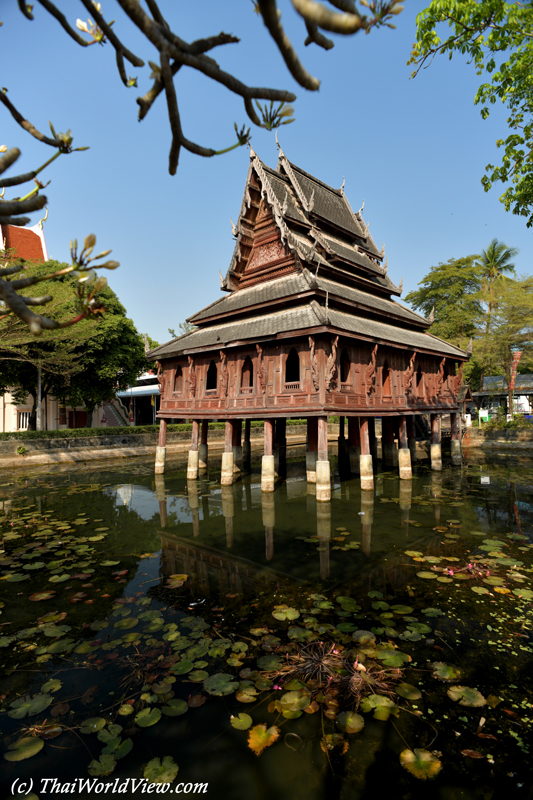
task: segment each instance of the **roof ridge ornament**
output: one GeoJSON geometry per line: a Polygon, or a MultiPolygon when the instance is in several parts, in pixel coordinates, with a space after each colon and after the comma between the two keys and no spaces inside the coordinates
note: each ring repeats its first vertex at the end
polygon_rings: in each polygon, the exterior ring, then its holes
{"type": "Polygon", "coordinates": [[[279,164],[281,163],[289,179],[304,210],[308,213],[311,211],[314,205],[314,189],[310,200],[308,201],[298,181],[290,163],[280,146],[279,164]]]}
{"type": "Polygon", "coordinates": [[[233,222],[232,218],[230,216],[230,220],[232,229],[232,233],[234,237],[237,237],[238,235],[238,230],[234,223],[233,222]]]}
{"type": "Polygon", "coordinates": [[[383,258],[385,255],[385,242],[383,242],[382,248],[380,252],[380,256],[383,258]]]}
{"type": "Polygon", "coordinates": [[[429,323],[433,323],[435,318],[435,306],[433,306],[428,318],[429,323]]]}
{"type": "Polygon", "coordinates": [[[343,176],[343,181],[339,191],[342,193],[340,194],[344,194],[345,178],[345,176],[343,176]]]}
{"type": "Polygon", "coordinates": [[[467,346],[467,352],[472,353],[473,347],[473,338],[471,337],[469,342],[467,346]]]}
{"type": "Polygon", "coordinates": [[[400,280],[400,282],[398,286],[398,290],[399,290],[401,296],[403,289],[403,275],[400,280]]]}

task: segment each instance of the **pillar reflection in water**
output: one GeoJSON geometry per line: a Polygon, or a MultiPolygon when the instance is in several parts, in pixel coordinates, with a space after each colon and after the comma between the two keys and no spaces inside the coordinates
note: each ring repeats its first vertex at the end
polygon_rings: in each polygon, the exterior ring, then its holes
{"type": "Polygon", "coordinates": [[[233,546],[234,536],[233,529],[234,507],[234,501],[233,486],[221,486],[222,504],[222,512],[225,519],[226,539],[226,546],[229,548],[233,546]]]}
{"type": "Polygon", "coordinates": [[[188,499],[192,517],[193,532],[194,538],[200,535],[199,521],[199,487],[197,481],[188,481],[187,487],[188,499]]]}
{"type": "Polygon", "coordinates": [[[319,548],[320,562],[320,576],[322,580],[327,580],[330,575],[330,562],[329,541],[331,538],[331,502],[322,502],[316,504],[317,526],[317,532],[319,548]]]}
{"type": "Polygon", "coordinates": [[[275,515],[275,497],[274,493],[262,493],[262,520],[265,531],[266,560],[271,560],[274,555],[274,537],[275,515]]]}
{"type": "MultiPolygon", "coordinates": [[[[430,483],[431,496],[433,500],[440,499],[442,492],[442,474],[439,472],[432,472],[431,477],[431,485],[430,483]]],[[[441,516],[441,508],[439,503],[435,503],[434,508],[434,517],[437,524],[440,524],[441,516]]]]}
{"type": "Polygon", "coordinates": [[[371,490],[361,490],[361,507],[362,537],[362,548],[365,555],[369,556],[371,552],[371,532],[373,520],[374,506],[374,492],[371,490]]]}
{"type": "Polygon", "coordinates": [[[407,481],[400,481],[399,492],[399,504],[401,512],[401,526],[407,537],[409,531],[409,516],[412,503],[412,481],[407,481]]]}
{"type": "Polygon", "coordinates": [[[167,502],[165,488],[165,479],[164,474],[156,474],[154,475],[155,483],[155,491],[159,506],[160,522],[161,528],[165,528],[167,525],[167,502]]]}

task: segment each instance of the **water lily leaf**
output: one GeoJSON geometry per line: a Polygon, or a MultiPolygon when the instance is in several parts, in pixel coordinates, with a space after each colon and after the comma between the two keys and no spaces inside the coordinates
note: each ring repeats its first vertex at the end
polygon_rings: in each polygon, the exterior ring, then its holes
{"type": "Polygon", "coordinates": [[[377,601],[373,603],[372,604],[372,608],[376,610],[381,610],[385,611],[389,610],[390,606],[387,602],[380,600],[382,601],[377,601]]]}
{"type": "Polygon", "coordinates": [[[143,774],[149,783],[162,784],[171,784],[175,779],[179,771],[179,767],[171,756],[166,756],[161,760],[155,756],[145,767],[143,774]]]}
{"type": "Polygon", "coordinates": [[[519,588],[521,589],[514,589],[512,590],[513,594],[520,598],[522,598],[528,600],[533,600],[533,590],[523,589],[519,588]]]}
{"type": "Polygon", "coordinates": [[[343,732],[350,734],[359,732],[364,726],[364,718],[360,715],[356,713],[348,711],[344,711],[337,715],[335,722],[343,732]]]}
{"type": "Polygon", "coordinates": [[[129,738],[124,740],[114,752],[113,754],[115,759],[118,760],[128,755],[131,750],[133,746],[133,742],[131,738],[129,738]]]}
{"type": "Polygon", "coordinates": [[[6,647],[10,645],[12,642],[16,640],[16,636],[0,636],[0,648],[6,647]]]}
{"type": "Polygon", "coordinates": [[[226,673],[217,673],[205,679],[203,683],[204,689],[210,694],[218,696],[224,696],[232,693],[239,688],[239,683],[233,680],[234,676],[226,673]]]}
{"type": "Polygon", "coordinates": [[[23,737],[10,745],[7,752],[4,755],[4,759],[11,762],[21,761],[31,757],[40,751],[44,747],[44,742],[42,739],[34,737],[23,737]]]}
{"type": "Polygon", "coordinates": [[[48,625],[42,628],[42,633],[46,636],[54,638],[59,637],[71,630],[71,626],[67,625],[55,625],[51,624],[53,625],[48,625]]]}
{"type": "Polygon", "coordinates": [[[29,575],[22,573],[14,573],[8,576],[4,579],[8,582],[21,582],[29,579],[30,577],[29,575]]]}
{"type": "Polygon", "coordinates": [[[119,564],[121,562],[117,560],[114,561],[108,560],[105,561],[102,561],[100,565],[103,566],[114,566],[119,564]]]}
{"type": "Polygon", "coordinates": [[[362,645],[366,644],[370,644],[376,641],[376,636],[372,632],[364,630],[358,630],[352,634],[352,639],[362,645]]]}
{"type": "Polygon", "coordinates": [[[487,702],[484,696],[476,689],[463,686],[452,686],[447,691],[448,696],[455,701],[459,701],[459,705],[470,707],[480,707],[486,704],[487,702]]]}
{"type": "Polygon", "coordinates": [[[81,733],[86,734],[96,733],[104,728],[106,724],[106,720],[101,717],[93,717],[95,718],[90,718],[84,721],[79,729],[81,733]]]}
{"type": "Polygon", "coordinates": [[[56,583],[65,582],[71,578],[71,575],[66,573],[65,573],[57,575],[53,575],[49,578],[49,582],[56,583]]]}
{"type": "Polygon", "coordinates": [[[275,610],[271,613],[275,618],[282,621],[287,620],[292,620],[296,619],[300,616],[300,612],[296,609],[289,607],[285,604],[275,606],[275,610]]]}
{"type": "Polygon", "coordinates": [[[130,629],[134,627],[139,623],[139,619],[131,616],[126,617],[121,619],[114,623],[114,627],[121,630],[125,630],[130,629]]]}
{"type": "Polygon", "coordinates": [[[99,631],[108,627],[110,623],[106,620],[95,620],[89,626],[91,630],[95,631],[99,631]]]}
{"type": "MultiPolygon", "coordinates": [[[[427,571],[417,572],[417,577],[429,580],[438,578],[437,577],[437,573],[427,571]]],[[[412,752],[410,751],[403,751],[406,752],[412,752]]]]}
{"type": "MultiPolygon", "coordinates": [[[[75,644],[74,640],[70,639],[61,639],[53,642],[45,648],[44,647],[44,652],[52,654],[59,654],[65,652],[72,649],[75,644]]],[[[41,648],[39,648],[37,652],[41,650],[41,648]]]]}
{"type": "Polygon", "coordinates": [[[103,729],[99,731],[97,736],[98,740],[106,744],[112,740],[120,736],[123,729],[121,725],[111,723],[108,727],[103,729]]]}
{"type": "Polygon", "coordinates": [[[253,721],[251,716],[241,711],[237,716],[231,716],[230,722],[233,728],[240,730],[245,730],[249,729],[253,721]]]}
{"type": "Polygon", "coordinates": [[[275,743],[279,737],[280,732],[278,727],[272,726],[268,729],[265,723],[254,726],[250,731],[248,738],[248,747],[258,756],[263,752],[265,748],[275,743]]]}
{"type": "MultiPolygon", "coordinates": [[[[188,679],[194,682],[203,682],[210,674],[206,671],[201,669],[197,669],[188,673],[188,679]]],[[[199,662],[202,663],[204,662],[199,662]]]]}
{"type": "Polygon", "coordinates": [[[416,687],[408,683],[404,682],[395,687],[395,692],[400,696],[407,699],[412,700],[416,700],[422,698],[422,692],[416,687]]]}
{"type": "Polygon", "coordinates": [[[336,747],[341,747],[340,754],[345,754],[349,748],[349,744],[342,734],[335,733],[333,734],[328,734],[320,740],[320,744],[322,751],[326,753],[336,747]]]}
{"type": "Polygon", "coordinates": [[[307,691],[297,690],[299,691],[291,691],[284,693],[280,699],[281,706],[283,711],[292,712],[302,712],[311,702],[311,697],[307,691]]]}
{"type": "Polygon", "coordinates": [[[427,750],[419,749],[410,750],[406,749],[400,755],[400,764],[413,775],[418,778],[424,780],[434,778],[440,771],[442,767],[441,761],[434,755],[427,750]]]}
{"type": "Polygon", "coordinates": [[[490,585],[495,586],[501,586],[505,583],[503,579],[496,576],[490,576],[483,579],[483,582],[490,585]]]}
{"type": "Polygon", "coordinates": [[[311,631],[297,626],[289,627],[287,634],[289,639],[301,642],[307,639],[313,635],[311,631]]]}
{"type": "Polygon", "coordinates": [[[275,655],[266,655],[261,657],[257,660],[257,664],[261,670],[272,671],[279,669],[283,662],[279,656],[275,655]]]}
{"type": "Polygon", "coordinates": [[[418,557],[423,556],[423,553],[419,551],[408,550],[403,552],[405,552],[405,555],[412,557],[418,557]]]}
{"type": "Polygon", "coordinates": [[[50,706],[53,700],[52,696],[48,694],[37,694],[33,696],[27,695],[19,698],[11,703],[8,716],[14,719],[21,719],[27,716],[31,716],[39,713],[50,706]]]}
{"type": "Polygon", "coordinates": [[[149,727],[155,724],[160,720],[161,716],[161,710],[158,708],[149,708],[147,707],[138,713],[135,717],[135,723],[140,727],[149,727]]]}
{"type": "Polygon", "coordinates": [[[186,660],[182,660],[173,665],[170,671],[174,674],[180,675],[181,674],[185,674],[192,671],[194,669],[194,665],[192,661],[186,660]]]}
{"type": "Polygon", "coordinates": [[[187,702],[181,699],[173,698],[161,709],[164,715],[173,717],[175,716],[179,716],[187,712],[189,707],[187,702]]]}
{"type": "Polygon", "coordinates": [[[116,761],[113,755],[109,754],[102,754],[98,760],[92,760],[88,768],[89,774],[94,777],[106,776],[113,772],[116,765],[116,761]]]}
{"type": "Polygon", "coordinates": [[[30,601],[42,601],[52,599],[56,595],[56,591],[46,591],[42,592],[37,592],[29,596],[30,601]]]}
{"type": "Polygon", "coordinates": [[[51,679],[43,684],[41,688],[41,692],[45,694],[49,692],[54,692],[60,689],[63,684],[61,680],[57,679],[51,679]]]}
{"type": "Polygon", "coordinates": [[[206,697],[202,695],[194,695],[189,698],[188,703],[189,707],[195,708],[199,707],[205,703],[206,699],[206,697]]]}
{"type": "Polygon", "coordinates": [[[433,677],[446,682],[450,682],[458,679],[462,675],[462,670],[457,667],[441,662],[433,662],[431,665],[433,669],[432,675],[433,677]]]}
{"type": "Polygon", "coordinates": [[[375,590],[374,590],[367,593],[369,598],[382,598],[383,596],[382,592],[375,590]]]}
{"type": "Polygon", "coordinates": [[[405,605],[395,605],[391,607],[391,609],[394,613],[402,615],[410,614],[413,612],[413,608],[405,605]]]}
{"type": "Polygon", "coordinates": [[[388,698],[384,696],[374,694],[364,698],[361,702],[361,709],[365,712],[374,711],[374,718],[384,721],[388,719],[391,714],[398,716],[399,712],[398,708],[394,702],[388,698]]]}
{"type": "Polygon", "coordinates": [[[438,576],[437,579],[438,582],[445,583],[449,583],[453,582],[453,579],[449,577],[445,576],[438,576]]]}
{"type": "Polygon", "coordinates": [[[490,594],[489,590],[484,587],[478,586],[470,586],[471,590],[475,593],[480,594],[490,594]]]}
{"type": "Polygon", "coordinates": [[[132,705],[126,704],[124,704],[119,708],[118,713],[122,716],[127,716],[133,713],[134,713],[134,709],[132,705]]]}
{"type": "Polygon", "coordinates": [[[236,698],[239,702],[246,703],[251,703],[255,702],[258,693],[255,686],[246,686],[238,689],[236,693],[236,698]]]}

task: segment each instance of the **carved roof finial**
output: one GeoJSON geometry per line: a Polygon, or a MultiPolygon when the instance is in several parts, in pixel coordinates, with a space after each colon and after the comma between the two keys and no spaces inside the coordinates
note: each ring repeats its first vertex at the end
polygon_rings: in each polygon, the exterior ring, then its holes
{"type": "Polygon", "coordinates": [[[288,191],[286,191],[281,211],[284,217],[288,209],[288,191]]]}
{"type": "Polygon", "coordinates": [[[281,147],[279,142],[278,140],[277,131],[275,131],[275,138],[277,149],[281,151],[281,147]]]}
{"type": "Polygon", "coordinates": [[[252,159],[256,157],[256,153],[255,152],[251,146],[252,145],[249,145],[250,153],[250,159],[252,159]]]}
{"type": "Polygon", "coordinates": [[[222,289],[224,289],[225,286],[225,282],[221,272],[219,268],[220,287],[222,289]]]}
{"type": "Polygon", "coordinates": [[[471,337],[467,347],[467,352],[472,353],[473,347],[473,338],[471,337]]]}
{"type": "Polygon", "coordinates": [[[388,265],[388,257],[387,257],[383,266],[383,271],[384,275],[387,275],[388,265]]]}
{"type": "Polygon", "coordinates": [[[232,229],[232,233],[234,237],[237,237],[238,233],[238,232],[237,228],[233,222],[232,218],[230,216],[230,220],[232,229]]]}
{"type": "Polygon", "coordinates": [[[145,333],[144,336],[144,349],[146,355],[148,353],[150,349],[148,341],[148,334],[145,333]]]}
{"type": "Polygon", "coordinates": [[[403,290],[403,277],[402,275],[400,282],[398,286],[398,289],[400,293],[401,294],[403,290]]]}
{"type": "Polygon", "coordinates": [[[433,306],[429,316],[428,319],[431,323],[433,323],[435,318],[435,307],[433,306]]]}
{"type": "Polygon", "coordinates": [[[345,176],[343,176],[343,179],[342,184],[340,188],[341,193],[344,193],[345,180],[345,176]]]}
{"type": "Polygon", "coordinates": [[[381,257],[384,257],[385,255],[385,243],[383,242],[382,248],[380,254],[381,257]]]}
{"type": "Polygon", "coordinates": [[[365,200],[363,199],[362,205],[357,213],[357,215],[362,215],[362,213],[364,209],[365,204],[365,200]]]}
{"type": "Polygon", "coordinates": [[[315,189],[313,188],[310,199],[309,198],[308,205],[308,212],[312,211],[314,207],[315,197],[315,189]]]}

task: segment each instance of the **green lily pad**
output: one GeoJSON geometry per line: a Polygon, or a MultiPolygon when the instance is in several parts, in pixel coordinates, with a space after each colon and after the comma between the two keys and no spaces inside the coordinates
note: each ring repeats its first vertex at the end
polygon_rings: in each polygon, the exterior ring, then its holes
{"type": "Polygon", "coordinates": [[[419,749],[410,750],[406,749],[400,755],[400,764],[413,775],[418,778],[424,780],[434,778],[440,771],[442,767],[441,761],[434,755],[427,750],[419,749]]]}
{"type": "Polygon", "coordinates": [[[275,743],[279,737],[280,732],[278,727],[272,726],[268,729],[265,723],[257,725],[250,729],[248,737],[248,747],[258,756],[262,753],[265,748],[275,743]]]}
{"type": "Polygon", "coordinates": [[[391,607],[391,609],[394,613],[402,615],[410,614],[413,612],[413,608],[405,605],[395,605],[391,607]]]}
{"type": "Polygon", "coordinates": [[[237,716],[231,716],[230,723],[232,727],[238,730],[246,730],[250,728],[253,721],[251,716],[241,711],[237,716]]]}
{"type": "Polygon", "coordinates": [[[224,696],[232,693],[239,687],[239,683],[234,680],[234,676],[226,673],[217,673],[205,679],[203,683],[204,689],[210,694],[218,696],[224,696]]]}
{"type": "Polygon", "coordinates": [[[161,709],[164,715],[173,717],[175,716],[179,716],[187,712],[189,707],[187,702],[181,699],[173,698],[161,709]]]}
{"type": "Polygon", "coordinates": [[[27,695],[19,698],[11,703],[10,708],[8,712],[8,716],[15,719],[22,719],[27,716],[32,716],[39,713],[50,706],[53,701],[53,697],[49,694],[37,694],[33,696],[27,695]]]}
{"type": "Polygon", "coordinates": [[[53,575],[49,578],[49,582],[56,583],[66,582],[66,581],[70,579],[71,575],[66,573],[65,573],[57,575],[53,575]]]}
{"type": "Polygon", "coordinates": [[[236,698],[239,702],[246,703],[252,703],[256,701],[258,692],[255,686],[245,686],[238,689],[236,693],[236,698]]]}
{"type": "Polygon", "coordinates": [[[280,702],[283,712],[302,712],[311,702],[311,698],[307,691],[298,690],[300,691],[291,691],[284,693],[280,699],[280,702]]]}
{"type": "Polygon", "coordinates": [[[276,655],[266,655],[257,659],[257,665],[261,670],[270,671],[278,670],[283,663],[282,659],[276,655]]]}
{"type": "Polygon", "coordinates": [[[134,627],[139,623],[139,619],[134,617],[129,616],[118,620],[115,624],[114,622],[114,627],[120,630],[125,630],[130,629],[134,627]]]}
{"type": "Polygon", "coordinates": [[[173,665],[171,669],[171,673],[179,675],[181,674],[185,674],[192,671],[194,669],[194,665],[192,661],[182,660],[173,665]]]}
{"type": "MultiPolygon", "coordinates": [[[[417,572],[417,577],[429,580],[438,578],[437,577],[437,573],[427,571],[417,572]]],[[[410,751],[404,751],[407,752],[412,752],[410,751]]]]}
{"type": "Polygon", "coordinates": [[[433,669],[432,675],[433,677],[446,682],[450,682],[458,679],[462,675],[462,670],[457,667],[441,662],[433,662],[431,665],[433,669]]]}
{"type": "Polygon", "coordinates": [[[175,779],[179,771],[179,767],[171,756],[166,756],[161,760],[155,756],[145,767],[143,774],[149,783],[162,784],[171,784],[175,779]]]}
{"type": "Polygon", "coordinates": [[[44,747],[44,742],[42,739],[34,737],[24,737],[9,745],[8,751],[4,755],[4,759],[11,762],[16,762],[24,760],[31,757],[39,752],[44,747]]]}
{"type": "Polygon", "coordinates": [[[131,738],[128,738],[121,742],[118,748],[114,751],[113,755],[116,760],[118,760],[124,757],[129,754],[129,753],[133,747],[133,742],[131,738]]]}
{"type": "Polygon", "coordinates": [[[288,605],[282,604],[284,605],[275,606],[275,610],[272,612],[272,616],[281,621],[288,620],[292,620],[296,619],[300,616],[300,612],[296,609],[286,606],[288,605]]]}
{"type": "Polygon", "coordinates": [[[98,760],[94,759],[89,765],[88,770],[89,774],[94,777],[99,777],[108,775],[112,773],[116,765],[116,761],[113,755],[109,754],[102,754],[98,760]]]}
{"type": "Polygon", "coordinates": [[[343,732],[350,734],[359,732],[363,728],[365,723],[363,717],[355,712],[345,711],[338,714],[335,720],[336,723],[343,732]]]}
{"type": "Polygon", "coordinates": [[[54,692],[60,689],[63,684],[61,680],[57,679],[51,679],[44,684],[43,684],[41,688],[41,692],[45,694],[49,692],[54,692]]]}
{"type": "Polygon", "coordinates": [[[487,702],[484,696],[476,689],[463,686],[452,686],[447,691],[448,696],[455,701],[459,701],[459,705],[470,707],[480,707],[486,704],[487,702]]]}
{"type": "Polygon", "coordinates": [[[379,720],[386,721],[392,713],[396,717],[399,712],[398,708],[394,702],[385,696],[373,694],[362,699],[361,704],[361,709],[365,712],[374,711],[373,717],[379,720]]]}
{"type": "Polygon", "coordinates": [[[352,639],[362,645],[374,643],[376,639],[376,637],[372,632],[364,630],[357,630],[352,635],[352,639]]]}
{"type": "Polygon", "coordinates": [[[135,723],[140,727],[149,727],[155,724],[160,720],[161,716],[161,710],[158,708],[148,708],[148,707],[137,713],[135,717],[135,723]]]}
{"type": "Polygon", "coordinates": [[[473,592],[477,594],[490,594],[489,590],[484,587],[478,586],[472,586],[470,587],[473,592]]]}
{"type": "Polygon", "coordinates": [[[533,600],[533,592],[532,590],[524,589],[513,589],[512,591],[514,595],[515,595],[520,598],[522,598],[528,600],[533,600]]]}
{"type": "Polygon", "coordinates": [[[121,705],[118,711],[119,715],[124,716],[128,716],[134,713],[134,709],[132,705],[126,704],[122,704],[124,705],[121,705]]]}
{"type": "Polygon", "coordinates": [[[416,687],[408,683],[404,682],[395,687],[395,692],[400,696],[407,699],[412,700],[416,700],[422,698],[422,692],[416,687]]]}
{"type": "Polygon", "coordinates": [[[88,719],[84,721],[79,729],[81,733],[85,734],[89,734],[98,732],[104,728],[106,724],[106,720],[101,717],[94,717],[88,719]]]}

